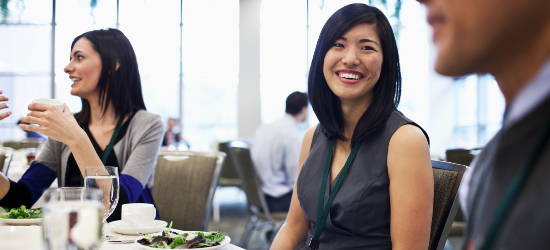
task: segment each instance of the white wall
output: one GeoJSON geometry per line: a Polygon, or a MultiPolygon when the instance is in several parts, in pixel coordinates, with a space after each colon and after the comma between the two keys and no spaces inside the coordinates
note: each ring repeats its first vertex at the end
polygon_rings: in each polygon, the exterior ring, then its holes
{"type": "Polygon", "coordinates": [[[239,49],[239,67],[238,102],[238,137],[253,137],[256,129],[261,123],[260,79],[260,12],[261,0],[240,0],[239,49]]]}

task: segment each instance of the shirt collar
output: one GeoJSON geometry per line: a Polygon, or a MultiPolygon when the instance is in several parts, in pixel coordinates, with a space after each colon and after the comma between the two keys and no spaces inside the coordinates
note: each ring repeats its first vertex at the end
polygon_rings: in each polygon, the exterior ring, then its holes
{"type": "Polygon", "coordinates": [[[293,116],[287,113],[286,112],[283,118],[284,119],[289,120],[287,121],[292,121],[294,125],[295,124],[298,125],[299,123],[293,116]]]}
{"type": "Polygon", "coordinates": [[[532,111],[550,95],[550,58],[543,66],[536,76],[522,89],[512,103],[507,109],[504,119],[504,126],[508,127],[520,120],[532,111]]]}

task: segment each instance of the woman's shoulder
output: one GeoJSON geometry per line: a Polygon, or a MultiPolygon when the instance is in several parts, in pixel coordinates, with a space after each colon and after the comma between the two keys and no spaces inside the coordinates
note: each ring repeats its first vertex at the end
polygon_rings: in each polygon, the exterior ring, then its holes
{"type": "Polygon", "coordinates": [[[426,131],[419,125],[415,122],[408,118],[400,111],[397,110],[392,113],[388,119],[387,123],[387,127],[394,127],[394,132],[392,137],[395,136],[399,137],[403,136],[408,137],[412,134],[422,135],[420,137],[427,139],[429,144],[429,137],[426,131]]]}
{"type": "Polygon", "coordinates": [[[161,125],[163,124],[162,120],[160,116],[156,114],[148,112],[145,110],[141,110],[137,111],[132,120],[135,124],[142,125],[146,124],[157,125],[161,125]]]}
{"type": "Polygon", "coordinates": [[[313,145],[319,134],[319,123],[315,125],[306,130],[306,131],[303,138],[302,145],[302,152],[307,153],[311,150],[311,145],[313,145]]]}
{"type": "Polygon", "coordinates": [[[129,125],[129,129],[135,133],[139,134],[146,133],[164,133],[164,124],[161,117],[159,115],[145,111],[146,110],[140,110],[136,112],[129,125]]]}

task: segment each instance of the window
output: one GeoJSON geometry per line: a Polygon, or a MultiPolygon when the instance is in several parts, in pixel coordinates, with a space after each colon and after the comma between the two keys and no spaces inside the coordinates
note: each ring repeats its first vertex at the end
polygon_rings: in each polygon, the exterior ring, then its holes
{"type": "MultiPolygon", "coordinates": [[[[285,102],[288,95],[295,91],[307,92],[307,75],[308,69],[307,46],[307,2],[303,1],[287,0],[283,1],[277,0],[263,0],[261,5],[260,22],[260,81],[261,103],[261,115],[263,123],[270,123],[281,117],[285,114],[285,102]],[[283,12],[285,17],[281,18],[283,12]]],[[[314,117],[313,111],[310,117],[314,117]]]]}
{"type": "Polygon", "coordinates": [[[165,123],[170,118],[179,118],[180,78],[180,9],[181,3],[177,1],[167,1],[161,4],[155,1],[143,1],[119,0],[119,28],[128,38],[132,44],[138,61],[141,79],[142,91],[148,112],[159,114],[165,123]]]}
{"type": "Polygon", "coordinates": [[[6,110],[12,111],[12,115],[0,122],[0,138],[7,140],[25,137],[25,133],[16,125],[17,121],[28,113],[28,105],[34,99],[43,97],[48,98],[51,92],[51,34],[52,4],[45,1],[33,0],[25,1],[10,1],[8,5],[9,15],[0,24],[0,32],[1,36],[0,43],[0,88],[6,96],[11,97],[9,102],[10,108],[6,110]]]}
{"type": "Polygon", "coordinates": [[[456,97],[456,117],[454,137],[454,146],[460,148],[474,148],[483,146],[496,134],[501,127],[505,104],[503,97],[494,78],[489,75],[470,75],[456,80],[454,84],[454,90],[456,97]]]}
{"type": "Polygon", "coordinates": [[[182,33],[183,67],[183,137],[190,143],[193,150],[209,150],[211,144],[215,142],[233,139],[237,138],[237,88],[239,73],[239,0],[223,0],[201,1],[185,0],[183,4],[183,29],[182,33]]]}

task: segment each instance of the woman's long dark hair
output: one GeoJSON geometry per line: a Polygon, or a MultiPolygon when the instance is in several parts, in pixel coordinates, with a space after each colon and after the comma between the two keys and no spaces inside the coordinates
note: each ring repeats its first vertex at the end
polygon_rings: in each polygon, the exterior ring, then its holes
{"type": "MultiPolygon", "coordinates": [[[[103,109],[103,114],[106,112],[108,104],[112,103],[115,110],[115,115],[118,119],[122,118],[126,115],[141,109],[146,110],[143,98],[139,71],[136,56],[132,46],[126,36],[120,31],[116,29],[109,29],[105,30],[96,30],[87,32],[75,38],[71,46],[71,51],[76,42],[83,37],[89,40],[93,45],[94,50],[100,54],[102,65],[101,75],[96,88],[99,92],[99,102],[103,109]],[[117,70],[117,61],[119,65],[117,70]]],[[[89,101],[81,97],[82,105],[82,109],[79,113],[75,114],[75,118],[80,126],[87,126],[89,122],[91,113],[89,101]]]]}
{"type": "Polygon", "coordinates": [[[356,126],[351,139],[351,145],[363,141],[369,136],[385,125],[386,120],[392,112],[396,110],[400,100],[401,86],[401,77],[398,51],[392,28],[384,14],[379,9],[363,4],[350,4],[338,10],[328,19],[319,36],[310,69],[308,81],[308,95],[313,109],[320,123],[320,130],[331,139],[336,139],[345,141],[350,140],[343,135],[343,117],[339,98],[331,91],[323,74],[323,68],[325,55],[337,39],[342,36],[345,32],[359,24],[374,24],[382,46],[383,60],[380,77],[373,89],[373,96],[371,104],[359,120],[356,126]]]}

